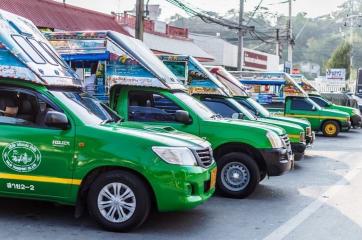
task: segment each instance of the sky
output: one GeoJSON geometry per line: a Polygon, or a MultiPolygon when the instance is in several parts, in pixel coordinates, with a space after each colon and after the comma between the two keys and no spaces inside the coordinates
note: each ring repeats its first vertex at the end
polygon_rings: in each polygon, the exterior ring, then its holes
{"type": "MultiPolygon", "coordinates": [[[[308,17],[315,17],[327,14],[337,9],[338,6],[346,0],[294,0],[293,5],[293,15],[299,12],[306,12],[308,17]]],[[[66,3],[102,12],[109,13],[112,11],[117,12],[121,12],[133,9],[136,0],[66,0],[66,3]]],[[[193,7],[196,7],[206,11],[214,11],[223,14],[228,10],[234,8],[239,8],[239,0],[186,0],[185,3],[191,3],[193,7]]],[[[288,14],[288,4],[280,4],[286,0],[245,0],[245,11],[251,11],[262,1],[262,6],[267,7],[271,10],[286,15],[288,14]]],[[[165,0],[149,0],[149,4],[159,4],[162,8],[161,20],[166,20],[171,16],[177,13],[186,16],[184,12],[169,3],[165,0]]],[[[64,0],[55,0],[61,2],[64,0]]]]}

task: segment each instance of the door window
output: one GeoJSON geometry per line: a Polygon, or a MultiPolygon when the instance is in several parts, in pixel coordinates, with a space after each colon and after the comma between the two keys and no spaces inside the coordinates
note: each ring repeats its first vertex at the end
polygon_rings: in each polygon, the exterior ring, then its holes
{"type": "Polygon", "coordinates": [[[128,102],[129,103],[128,110],[129,121],[149,121],[172,122],[176,122],[175,114],[177,110],[183,110],[171,100],[161,95],[150,92],[138,92],[134,91],[129,93],[129,97],[128,102]]]}
{"type": "Polygon", "coordinates": [[[19,91],[5,90],[0,90],[0,124],[7,124],[24,126],[37,127],[46,127],[45,122],[45,117],[48,111],[54,110],[54,108],[47,102],[43,100],[32,94],[19,91]]]}
{"type": "Polygon", "coordinates": [[[293,110],[297,110],[312,111],[313,109],[313,104],[310,104],[312,103],[306,101],[303,99],[293,99],[291,102],[291,109],[293,110]]]}

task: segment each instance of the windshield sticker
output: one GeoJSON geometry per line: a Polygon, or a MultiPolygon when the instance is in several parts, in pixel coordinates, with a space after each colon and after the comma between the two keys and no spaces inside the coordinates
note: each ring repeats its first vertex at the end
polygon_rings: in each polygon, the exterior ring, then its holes
{"type": "Polygon", "coordinates": [[[3,151],[2,156],[4,163],[11,169],[17,172],[25,173],[33,171],[38,168],[41,162],[41,154],[38,148],[32,144],[27,142],[21,141],[17,141],[11,143],[7,145],[3,151]]]}

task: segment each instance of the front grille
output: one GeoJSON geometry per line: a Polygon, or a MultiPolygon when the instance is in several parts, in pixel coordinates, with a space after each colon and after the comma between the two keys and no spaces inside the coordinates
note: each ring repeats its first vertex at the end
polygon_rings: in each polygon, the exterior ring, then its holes
{"type": "Polygon", "coordinates": [[[286,149],[289,151],[291,151],[291,146],[289,138],[287,135],[285,135],[281,136],[281,137],[286,149]]]}
{"type": "Polygon", "coordinates": [[[199,166],[206,168],[212,165],[214,161],[211,148],[204,148],[206,149],[201,149],[195,150],[196,154],[196,156],[199,166]]]}

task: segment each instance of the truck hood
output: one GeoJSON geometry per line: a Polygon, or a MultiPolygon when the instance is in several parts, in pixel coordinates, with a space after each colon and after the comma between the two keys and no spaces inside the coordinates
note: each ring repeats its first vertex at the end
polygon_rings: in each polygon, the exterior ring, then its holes
{"type": "Polygon", "coordinates": [[[300,134],[300,132],[304,132],[304,129],[300,126],[296,124],[286,122],[279,120],[270,119],[264,118],[258,118],[258,122],[267,123],[265,124],[270,124],[283,128],[289,134],[300,134]]]}
{"type": "Polygon", "coordinates": [[[349,118],[350,116],[351,115],[345,112],[343,112],[339,110],[325,109],[324,108],[320,110],[319,109],[320,115],[331,116],[329,117],[345,118],[349,118]]]}
{"type": "Polygon", "coordinates": [[[229,125],[242,126],[246,128],[254,128],[263,129],[267,131],[272,131],[278,134],[279,136],[287,134],[286,133],[286,131],[282,128],[276,126],[270,125],[266,125],[263,123],[259,123],[255,121],[246,120],[230,119],[217,119],[212,121],[217,121],[220,123],[226,124],[229,125]]]}
{"type": "Polygon", "coordinates": [[[344,106],[334,104],[327,109],[336,110],[337,110],[348,113],[351,115],[353,115],[354,108],[350,107],[344,106]]]}
{"type": "Polygon", "coordinates": [[[172,128],[173,127],[152,126],[141,124],[134,124],[122,123],[120,124],[106,124],[97,126],[97,128],[102,128],[102,130],[108,131],[114,133],[118,133],[124,135],[128,135],[139,138],[144,139],[155,142],[155,145],[170,146],[178,147],[201,148],[205,148],[210,147],[210,143],[203,139],[196,136],[178,131],[172,128]]]}
{"type": "Polygon", "coordinates": [[[307,127],[311,127],[311,125],[309,121],[307,120],[294,118],[288,117],[280,117],[274,116],[276,117],[272,117],[273,119],[282,121],[291,123],[296,124],[303,127],[305,129],[307,127]]]}

